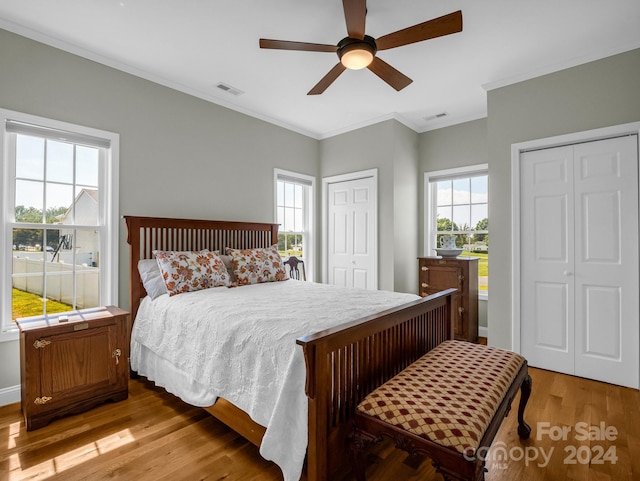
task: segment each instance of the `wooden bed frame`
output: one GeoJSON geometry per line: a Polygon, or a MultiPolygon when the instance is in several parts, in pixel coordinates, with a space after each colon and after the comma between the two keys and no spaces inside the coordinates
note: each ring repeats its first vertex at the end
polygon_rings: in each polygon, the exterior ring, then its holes
{"type": "MultiPolygon", "coordinates": [[[[351,428],[351,418],[357,404],[370,392],[444,340],[453,338],[453,317],[451,295],[455,288],[425,298],[298,339],[297,344],[303,348],[307,371],[306,390],[309,411],[306,473],[308,481],[323,481],[334,479],[348,468],[347,437],[351,428]]],[[[278,224],[124,216],[128,230],[127,242],[130,246],[130,310],[134,320],[141,300],[146,295],[137,267],[139,260],[153,258],[152,250],[194,250],[209,249],[224,252],[225,248],[260,248],[277,244],[278,224]]],[[[215,404],[205,409],[258,447],[265,431],[264,427],[254,422],[246,413],[223,398],[218,398],[215,404]]]]}

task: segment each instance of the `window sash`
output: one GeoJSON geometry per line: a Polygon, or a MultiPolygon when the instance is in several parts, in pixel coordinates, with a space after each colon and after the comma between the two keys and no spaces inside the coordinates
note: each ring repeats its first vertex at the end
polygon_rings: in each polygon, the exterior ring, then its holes
{"type": "Polygon", "coordinates": [[[274,210],[275,222],[280,224],[279,235],[302,235],[303,254],[307,279],[313,279],[315,250],[313,231],[314,221],[314,195],[315,178],[302,174],[278,169],[274,169],[274,187],[275,195],[274,210]],[[292,199],[285,198],[281,199],[279,195],[279,182],[294,185],[292,199]],[[283,224],[281,217],[288,208],[293,218],[293,227],[283,224]],[[296,195],[296,186],[302,187],[302,196],[296,195]]]}
{"type": "MultiPolygon", "coordinates": [[[[118,304],[118,214],[119,138],[118,134],[7,110],[0,108],[0,153],[2,160],[0,172],[0,185],[3,191],[0,197],[0,270],[0,341],[16,338],[17,331],[12,320],[13,238],[14,229],[32,229],[44,231],[61,231],[61,224],[50,224],[44,223],[16,222],[15,216],[16,150],[17,135],[21,134],[60,141],[77,145],[98,148],[98,170],[99,212],[96,224],[62,224],[64,230],[93,231],[96,237],[99,258],[97,271],[99,276],[99,298],[101,305],[118,304]]],[[[73,200],[83,186],[74,176],[72,184],[74,189],[73,200]]],[[[46,245],[42,245],[43,264],[47,255],[46,245]]],[[[82,270],[81,266],[74,266],[74,278],[82,270]]],[[[47,273],[44,264],[42,276],[47,273]]]]}

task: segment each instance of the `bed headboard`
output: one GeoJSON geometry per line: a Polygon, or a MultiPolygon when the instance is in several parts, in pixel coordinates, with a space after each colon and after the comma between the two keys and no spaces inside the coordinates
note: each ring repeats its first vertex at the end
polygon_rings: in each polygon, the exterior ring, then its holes
{"type": "Polygon", "coordinates": [[[139,260],[153,258],[152,250],[168,250],[181,251],[206,249],[223,251],[227,247],[240,249],[268,247],[278,243],[278,224],[165,218],[130,216],[124,216],[128,231],[127,241],[130,246],[130,306],[132,321],[135,317],[141,300],[146,294],[137,268],[139,260]]]}

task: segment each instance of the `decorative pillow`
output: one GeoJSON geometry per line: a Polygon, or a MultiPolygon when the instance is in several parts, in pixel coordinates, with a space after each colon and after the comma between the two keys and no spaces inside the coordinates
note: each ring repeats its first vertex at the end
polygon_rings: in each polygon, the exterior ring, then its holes
{"type": "Polygon", "coordinates": [[[226,252],[231,258],[234,273],[239,285],[244,285],[287,280],[286,272],[280,256],[277,250],[277,246],[272,246],[268,248],[256,249],[235,249],[227,248],[226,252]]]}
{"type": "Polygon", "coordinates": [[[144,287],[148,295],[152,300],[160,296],[160,295],[167,294],[167,290],[160,270],[156,259],[143,259],[138,261],[138,270],[144,287]]]}
{"type": "Polygon", "coordinates": [[[182,293],[220,286],[230,286],[230,277],[218,252],[206,250],[198,251],[153,251],[162,274],[167,291],[170,296],[182,293]]]}

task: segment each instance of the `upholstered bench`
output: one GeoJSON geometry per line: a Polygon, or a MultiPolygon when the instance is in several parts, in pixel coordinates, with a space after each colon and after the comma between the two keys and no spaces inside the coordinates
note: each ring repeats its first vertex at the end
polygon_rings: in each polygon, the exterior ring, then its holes
{"type": "Polygon", "coordinates": [[[518,433],[521,438],[528,438],[531,430],[522,417],[531,391],[531,379],[527,371],[527,361],[521,356],[509,351],[462,341],[449,340],[442,343],[365,397],[355,410],[353,431],[350,440],[350,446],[354,461],[354,469],[358,481],[365,481],[365,452],[369,445],[382,439],[383,435],[392,439],[397,447],[413,454],[422,454],[430,457],[436,470],[447,480],[480,481],[484,479],[486,454],[519,388],[521,393],[518,415],[518,433]]]}

